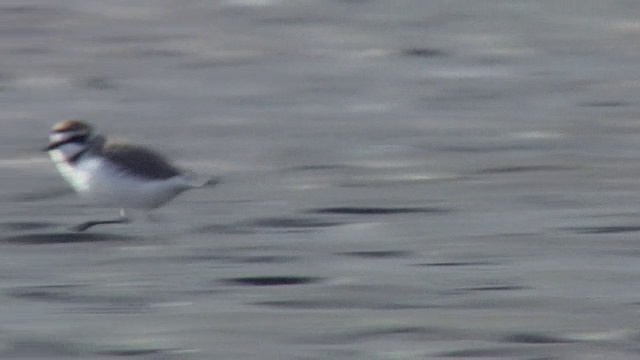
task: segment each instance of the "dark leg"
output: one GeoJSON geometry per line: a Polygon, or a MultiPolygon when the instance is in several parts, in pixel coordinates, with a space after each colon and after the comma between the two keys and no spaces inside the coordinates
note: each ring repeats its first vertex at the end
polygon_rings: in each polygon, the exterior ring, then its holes
{"type": "Polygon", "coordinates": [[[117,219],[97,221],[90,221],[86,222],[70,227],[70,230],[80,232],[87,230],[87,229],[97,225],[108,224],[122,224],[129,223],[130,219],[126,215],[124,209],[121,209],[120,213],[121,217],[117,219]]]}

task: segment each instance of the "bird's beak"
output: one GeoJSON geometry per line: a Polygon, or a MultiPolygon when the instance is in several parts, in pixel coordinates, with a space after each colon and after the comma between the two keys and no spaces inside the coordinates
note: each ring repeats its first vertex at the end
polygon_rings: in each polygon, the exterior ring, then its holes
{"type": "Polygon", "coordinates": [[[55,143],[51,143],[45,147],[44,147],[40,150],[43,152],[47,152],[55,148],[59,144],[55,143]]]}

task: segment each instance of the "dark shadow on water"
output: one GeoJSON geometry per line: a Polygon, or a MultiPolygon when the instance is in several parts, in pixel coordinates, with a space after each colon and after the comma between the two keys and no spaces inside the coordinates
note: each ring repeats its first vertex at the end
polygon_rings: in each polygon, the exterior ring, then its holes
{"type": "Polygon", "coordinates": [[[235,255],[213,254],[208,254],[199,254],[188,256],[182,256],[174,259],[187,263],[206,262],[213,262],[227,264],[277,264],[290,263],[296,261],[297,258],[292,256],[266,255],[235,255]]]}
{"type": "Polygon", "coordinates": [[[363,302],[346,299],[318,299],[316,300],[287,300],[263,301],[252,303],[255,305],[286,309],[305,310],[357,309],[376,310],[403,310],[426,309],[432,309],[436,307],[426,304],[421,304],[387,303],[374,301],[370,302],[363,302]]]}
{"type": "Polygon", "coordinates": [[[566,343],[570,341],[552,335],[548,335],[539,333],[517,333],[506,336],[503,341],[507,342],[525,344],[545,344],[566,343]]]}
{"type": "Polygon", "coordinates": [[[352,169],[356,168],[354,166],[338,164],[320,164],[318,165],[310,165],[296,166],[288,168],[283,169],[283,172],[295,172],[316,171],[339,170],[352,169]]]}
{"type": "Polygon", "coordinates": [[[360,330],[339,332],[334,334],[330,334],[309,339],[298,339],[305,343],[331,345],[373,341],[381,339],[388,341],[391,337],[397,340],[416,341],[436,341],[448,337],[461,336],[456,332],[442,328],[418,327],[408,326],[404,327],[400,326],[396,327],[390,326],[388,327],[382,326],[378,327],[366,328],[360,330]]]}
{"type": "Polygon", "coordinates": [[[501,358],[511,358],[529,355],[531,351],[529,349],[525,349],[506,347],[496,347],[492,348],[473,348],[457,350],[447,351],[438,354],[438,357],[451,358],[490,358],[494,359],[501,358]]]}
{"type": "Polygon", "coordinates": [[[116,90],[118,87],[112,79],[106,77],[98,76],[92,76],[81,79],[78,83],[78,86],[84,89],[95,90],[116,90]]]}
{"type": "Polygon", "coordinates": [[[274,228],[310,228],[329,227],[342,225],[342,223],[333,221],[325,221],[317,219],[303,218],[274,217],[273,217],[271,218],[262,218],[248,221],[244,224],[251,226],[274,228]]]}
{"type": "Polygon", "coordinates": [[[610,234],[632,232],[636,232],[640,231],[640,226],[632,225],[614,225],[612,226],[596,226],[588,227],[590,226],[582,227],[573,227],[566,229],[576,233],[581,234],[610,234]]]}
{"type": "Polygon", "coordinates": [[[533,145],[523,144],[510,144],[506,145],[494,144],[481,144],[475,145],[456,145],[436,146],[432,146],[432,150],[440,152],[465,153],[492,153],[496,152],[519,151],[527,150],[536,149],[537,147],[533,145]]]}
{"type": "Polygon", "coordinates": [[[59,285],[27,286],[19,286],[2,291],[8,296],[17,299],[28,301],[34,301],[52,303],[60,303],[73,305],[72,312],[93,313],[109,313],[128,314],[145,313],[149,311],[151,300],[143,297],[137,296],[97,293],[90,286],[80,285],[70,285],[63,284],[59,285]]]}
{"type": "Polygon", "coordinates": [[[236,235],[245,235],[254,234],[256,231],[249,228],[238,225],[230,224],[232,225],[218,224],[211,224],[197,227],[193,229],[192,233],[199,234],[213,234],[236,235]]]}
{"type": "Polygon", "coordinates": [[[154,349],[148,348],[150,349],[117,349],[97,351],[96,354],[110,356],[127,357],[132,356],[155,355],[160,355],[165,351],[161,349],[154,349]]]}
{"type": "Polygon", "coordinates": [[[449,54],[444,51],[439,49],[431,48],[408,48],[401,51],[401,55],[408,57],[430,58],[439,57],[443,57],[449,54]]]}
{"type": "Polygon", "coordinates": [[[499,263],[486,261],[450,261],[446,262],[440,262],[424,263],[416,264],[413,266],[432,267],[451,267],[474,266],[489,266],[500,265],[499,263]]]}
{"type": "Polygon", "coordinates": [[[631,103],[623,101],[591,101],[593,102],[589,102],[581,103],[580,106],[587,107],[620,107],[629,106],[632,104],[631,103]]]}
{"type": "Polygon", "coordinates": [[[58,225],[54,223],[45,222],[25,221],[23,222],[12,222],[0,223],[0,229],[8,230],[13,231],[23,231],[36,230],[46,228],[50,228],[58,225]]]}
{"type": "Polygon", "coordinates": [[[28,300],[34,300],[52,302],[64,301],[64,302],[72,300],[74,297],[72,294],[83,287],[80,285],[48,285],[46,286],[23,286],[8,290],[7,293],[11,297],[28,300]]]}
{"type": "Polygon", "coordinates": [[[21,235],[9,236],[0,238],[0,242],[12,244],[38,245],[43,244],[83,243],[88,242],[118,242],[135,240],[135,237],[122,236],[110,234],[80,233],[72,233],[40,233],[21,235]]]}
{"type": "Polygon", "coordinates": [[[385,251],[355,251],[339,253],[339,255],[361,258],[381,259],[386,258],[398,258],[407,257],[411,255],[412,253],[408,251],[394,250],[387,250],[385,251]]]}
{"type": "Polygon", "coordinates": [[[14,14],[14,15],[31,13],[48,14],[54,14],[60,10],[55,9],[57,8],[38,5],[0,5],[0,13],[10,14],[14,14]]]}
{"type": "Polygon", "coordinates": [[[311,213],[323,214],[346,215],[385,215],[408,214],[443,214],[451,212],[450,209],[435,207],[360,207],[344,206],[342,207],[329,207],[310,210],[311,213]]]}
{"type": "Polygon", "coordinates": [[[259,286],[272,286],[295,285],[300,285],[314,283],[320,281],[322,278],[299,276],[257,276],[255,277],[241,277],[224,279],[223,282],[230,285],[259,286]]]}
{"type": "Polygon", "coordinates": [[[5,342],[5,346],[0,351],[0,358],[41,359],[82,358],[94,358],[97,356],[101,358],[105,356],[122,358],[125,357],[131,357],[149,359],[165,359],[182,358],[175,355],[184,349],[175,349],[150,346],[133,342],[125,342],[106,345],[102,343],[77,343],[73,339],[65,340],[62,338],[53,338],[49,339],[36,337],[25,337],[21,338],[11,339],[5,342]]]}
{"type": "Polygon", "coordinates": [[[477,291],[483,292],[492,291],[490,292],[497,291],[511,291],[526,290],[530,290],[531,288],[523,286],[515,285],[489,285],[487,286],[480,286],[476,287],[464,288],[459,289],[459,291],[466,292],[479,292],[477,291]]]}
{"type": "Polygon", "coordinates": [[[282,231],[296,231],[337,226],[344,225],[340,222],[309,218],[281,217],[269,217],[267,218],[258,218],[251,220],[244,221],[232,224],[214,224],[201,226],[194,229],[193,232],[198,234],[207,233],[222,234],[231,235],[238,234],[242,235],[259,233],[265,229],[270,229],[282,231]]]}
{"type": "Polygon", "coordinates": [[[554,165],[523,165],[521,166],[515,166],[495,167],[491,168],[481,169],[475,172],[476,175],[503,174],[514,173],[532,172],[545,171],[556,171],[575,170],[575,167],[554,165]]]}

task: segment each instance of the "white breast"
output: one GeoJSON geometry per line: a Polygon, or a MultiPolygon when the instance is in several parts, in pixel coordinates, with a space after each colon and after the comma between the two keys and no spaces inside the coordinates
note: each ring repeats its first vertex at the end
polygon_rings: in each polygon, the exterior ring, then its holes
{"type": "Polygon", "coordinates": [[[193,186],[188,179],[178,176],[164,180],[150,180],[134,177],[121,171],[110,163],[99,157],[90,155],[84,156],[72,165],[59,159],[52,150],[51,156],[56,163],[57,168],[63,176],[82,197],[92,202],[103,206],[123,208],[154,208],[171,199],[181,192],[193,186]]]}
{"type": "Polygon", "coordinates": [[[89,189],[88,179],[90,175],[87,171],[82,171],[77,168],[66,161],[66,157],[62,151],[58,150],[53,150],[48,153],[54,162],[58,170],[66,181],[79,193],[87,192],[89,189]]]}

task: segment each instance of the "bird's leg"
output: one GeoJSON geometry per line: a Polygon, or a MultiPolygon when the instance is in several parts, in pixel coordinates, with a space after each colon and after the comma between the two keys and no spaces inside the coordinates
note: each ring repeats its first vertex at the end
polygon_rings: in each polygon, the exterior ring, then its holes
{"type": "Polygon", "coordinates": [[[120,215],[119,219],[90,221],[79,224],[71,227],[71,230],[79,232],[84,231],[96,225],[109,224],[122,224],[129,223],[130,219],[126,215],[124,208],[120,209],[120,215]]]}

